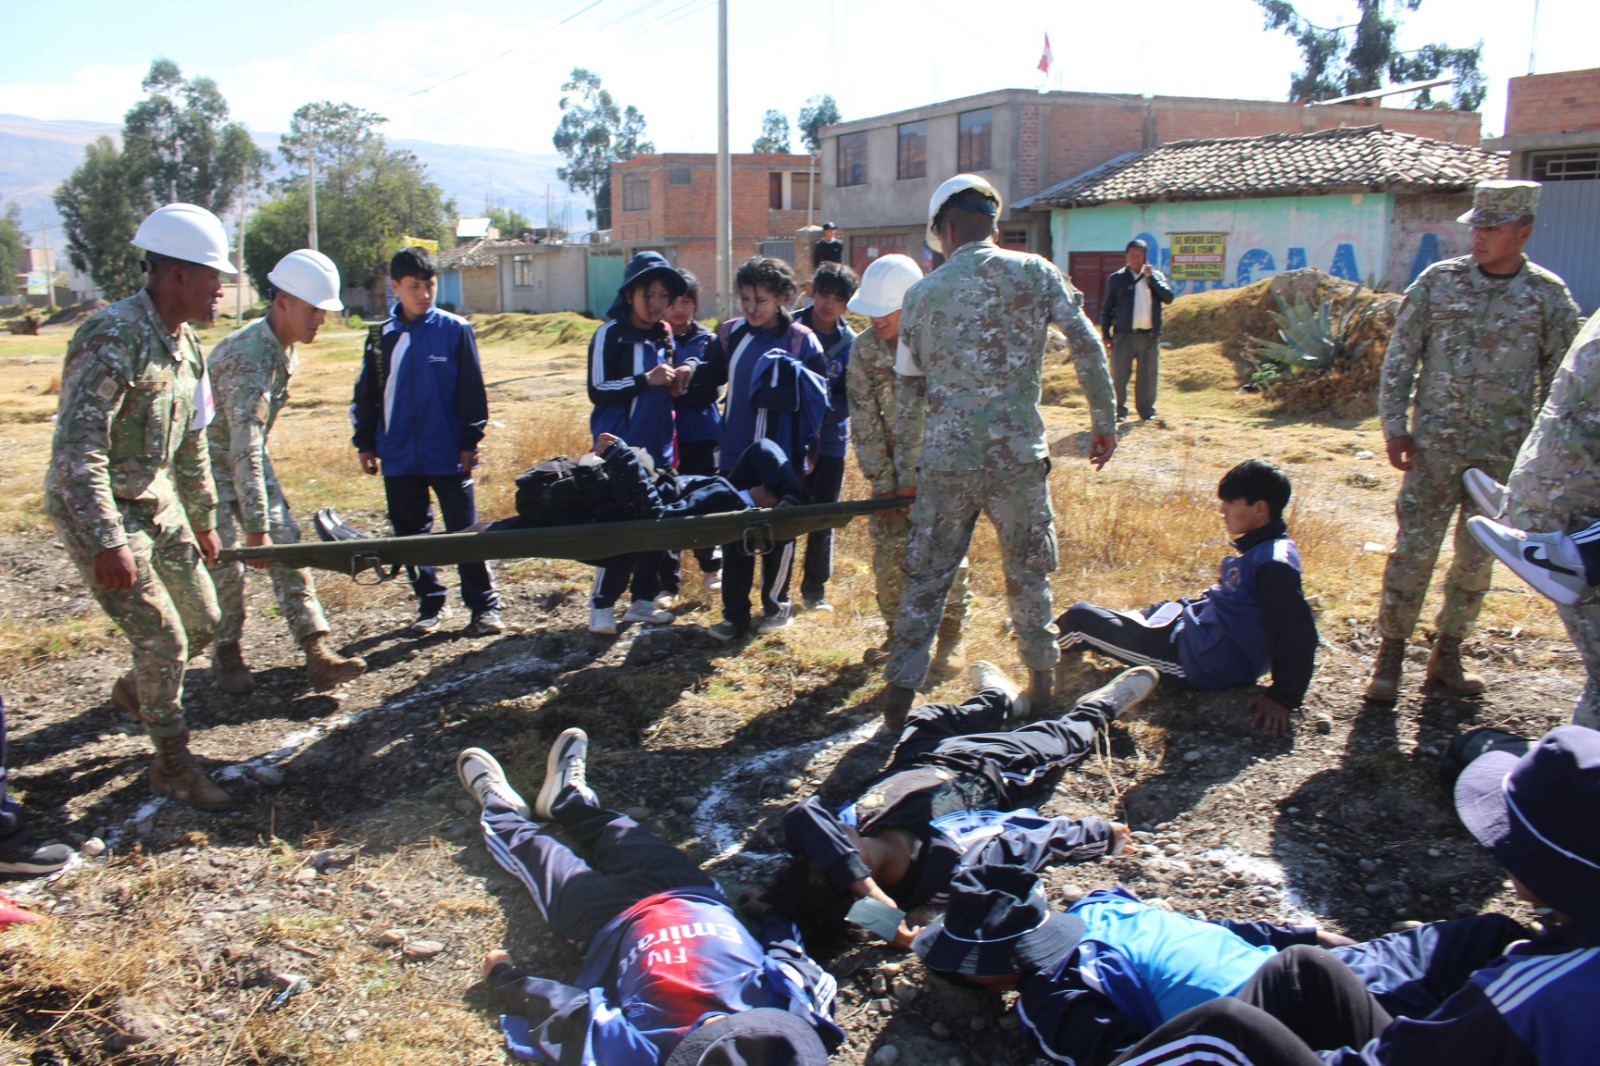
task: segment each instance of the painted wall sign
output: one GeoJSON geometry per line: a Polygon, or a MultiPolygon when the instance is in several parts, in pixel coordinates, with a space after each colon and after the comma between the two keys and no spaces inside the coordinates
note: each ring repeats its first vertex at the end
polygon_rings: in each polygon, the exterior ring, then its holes
{"type": "Polygon", "coordinates": [[[1175,233],[1170,235],[1170,278],[1175,281],[1218,281],[1224,279],[1226,242],[1224,233],[1175,233]]]}

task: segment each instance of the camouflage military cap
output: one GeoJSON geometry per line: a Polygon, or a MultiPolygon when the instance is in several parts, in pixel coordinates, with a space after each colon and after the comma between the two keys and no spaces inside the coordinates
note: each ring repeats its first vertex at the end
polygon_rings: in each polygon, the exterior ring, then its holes
{"type": "Polygon", "coordinates": [[[1536,213],[1541,184],[1531,181],[1492,180],[1479,183],[1474,191],[1473,209],[1458,217],[1458,222],[1474,226],[1493,226],[1513,222],[1536,213]]]}

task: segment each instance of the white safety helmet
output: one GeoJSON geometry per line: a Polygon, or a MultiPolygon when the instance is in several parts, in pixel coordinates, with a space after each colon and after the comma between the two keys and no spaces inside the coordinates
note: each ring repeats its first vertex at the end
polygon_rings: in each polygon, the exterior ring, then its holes
{"type": "Polygon", "coordinates": [[[237,274],[238,270],[229,259],[229,244],[221,222],[211,211],[197,205],[185,203],[171,203],[155,210],[143,220],[130,244],[145,251],[204,266],[212,267],[225,274],[237,274]]]}
{"type": "Polygon", "coordinates": [[[325,255],[313,249],[298,249],[281,258],[267,277],[270,284],[278,290],[299,298],[322,310],[337,311],[344,309],[340,298],[341,282],[336,265],[325,255]]]}
{"type": "Polygon", "coordinates": [[[974,174],[960,174],[945,181],[934,192],[929,203],[927,234],[928,244],[936,252],[945,253],[942,243],[934,228],[934,222],[940,210],[949,199],[962,192],[973,189],[979,190],[995,204],[995,216],[997,220],[1003,208],[1001,195],[986,179],[974,174]]]}
{"type": "Polygon", "coordinates": [[[891,254],[882,256],[868,265],[862,276],[860,287],[848,304],[849,309],[872,318],[881,318],[900,310],[907,290],[924,276],[917,262],[905,255],[891,254]]]}

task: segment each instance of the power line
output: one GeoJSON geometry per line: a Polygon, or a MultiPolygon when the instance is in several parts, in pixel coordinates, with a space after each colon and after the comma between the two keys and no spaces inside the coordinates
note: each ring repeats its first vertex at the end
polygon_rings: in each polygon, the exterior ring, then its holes
{"type": "Polygon", "coordinates": [[[604,30],[620,23],[625,22],[659,4],[664,0],[647,0],[644,4],[625,14],[614,18],[602,24],[598,29],[604,30]]]}
{"type": "Polygon", "coordinates": [[[638,28],[632,33],[621,39],[628,41],[662,30],[675,23],[716,5],[717,0],[688,0],[688,2],[661,15],[657,19],[638,28]]]}
{"type": "Polygon", "coordinates": [[[573,14],[557,22],[556,26],[564,25],[604,2],[604,0],[594,0],[573,14]]]}

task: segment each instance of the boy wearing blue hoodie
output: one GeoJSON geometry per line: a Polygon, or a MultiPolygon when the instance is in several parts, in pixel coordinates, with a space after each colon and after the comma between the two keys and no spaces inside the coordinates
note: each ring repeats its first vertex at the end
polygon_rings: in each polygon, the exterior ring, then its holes
{"type": "Polygon", "coordinates": [[[1301,704],[1313,673],[1318,639],[1314,618],[1302,591],[1300,558],[1282,517],[1293,488],[1283,471],[1264,460],[1252,459],[1235,466],[1218,485],[1219,508],[1234,548],[1241,554],[1223,559],[1219,581],[1197,597],[1162,602],[1140,611],[1116,611],[1083,602],[1076,603],[1057,619],[1062,650],[1089,647],[1131,665],[1148,665],[1197,687],[1216,689],[1252,684],[1270,670],[1273,684],[1248,702],[1257,723],[1269,732],[1287,732],[1289,712],[1301,704]]]}
{"type": "MultiPolygon", "coordinates": [[[[383,476],[389,519],[396,537],[430,533],[434,522],[430,494],[437,500],[447,533],[462,531],[477,523],[473,475],[488,419],[486,391],[472,327],[465,319],[435,307],[437,262],[429,250],[412,246],[393,255],[388,272],[398,298],[390,319],[370,329],[350,411],[355,445],[363,473],[383,476]]],[[[474,562],[458,566],[462,597],[471,611],[471,628],[488,633],[504,632],[500,600],[488,563],[474,562]]],[[[407,567],[420,610],[411,630],[424,635],[437,631],[446,613],[447,594],[433,566],[407,567]]]]}
{"type": "MultiPolygon", "coordinates": [[[[717,474],[716,454],[721,435],[722,417],[719,388],[714,385],[693,385],[693,367],[687,364],[701,361],[707,346],[714,334],[696,319],[699,310],[700,284],[690,271],[680,270],[686,285],[685,292],[670,303],[665,318],[674,335],[674,365],[687,368],[687,375],[680,378],[673,402],[677,434],[678,472],[685,475],[712,476],[717,474]]],[[[695,550],[706,594],[720,592],[722,559],[721,547],[695,550]]],[[[663,569],[665,591],[677,594],[681,589],[681,575],[674,559],[673,566],[663,569]]]]}

